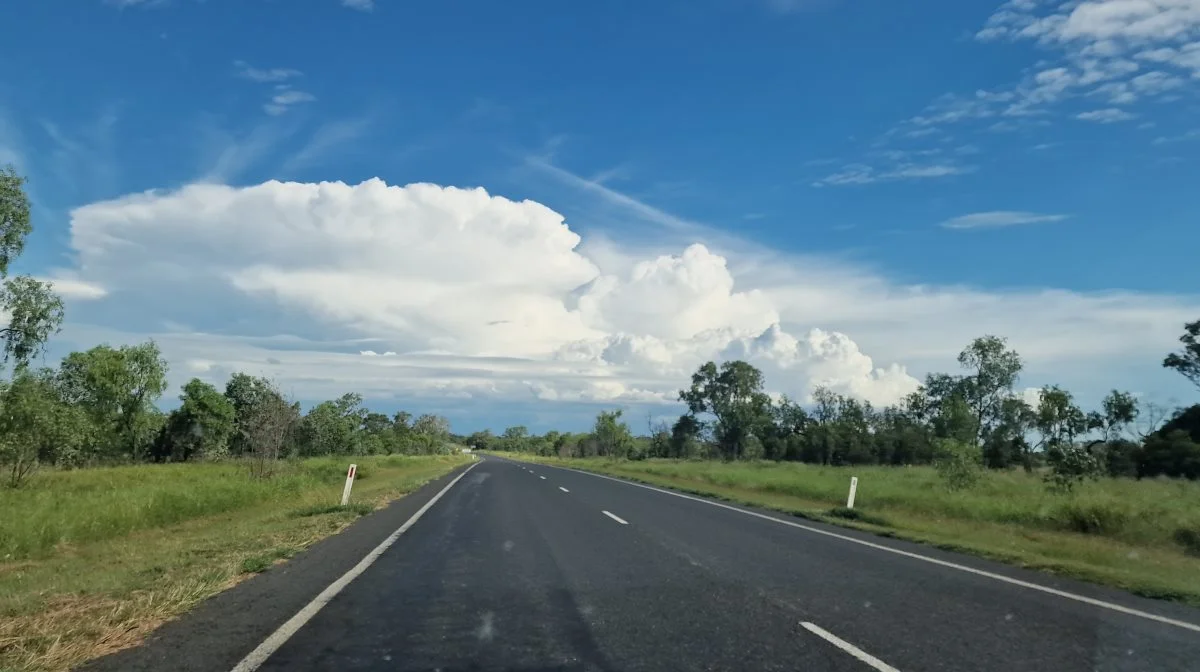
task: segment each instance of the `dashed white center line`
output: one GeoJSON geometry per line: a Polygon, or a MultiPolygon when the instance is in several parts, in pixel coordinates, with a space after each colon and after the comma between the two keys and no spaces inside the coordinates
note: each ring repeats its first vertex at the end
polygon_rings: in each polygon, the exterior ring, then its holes
{"type": "Polygon", "coordinates": [[[617,522],[623,525],[628,525],[627,521],[626,521],[610,512],[605,510],[602,513],[617,522]]]}
{"type": "Polygon", "coordinates": [[[546,480],[546,478],[547,477],[543,476],[538,477],[543,480],[546,480]]]}
{"type": "Polygon", "coordinates": [[[559,489],[565,493],[569,492],[569,490],[564,487],[559,486],[559,489]]]}
{"type": "Polygon", "coordinates": [[[880,672],[898,672],[900,671],[840,638],[810,622],[801,622],[802,627],[825,640],[876,670],[880,672]]]}

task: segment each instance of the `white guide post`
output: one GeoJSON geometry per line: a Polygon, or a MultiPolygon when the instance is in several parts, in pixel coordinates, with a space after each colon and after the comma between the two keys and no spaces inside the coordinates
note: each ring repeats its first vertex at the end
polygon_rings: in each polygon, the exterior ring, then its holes
{"type": "Polygon", "coordinates": [[[341,503],[342,506],[346,506],[348,503],[353,483],[356,473],[356,464],[351,464],[348,469],[347,476],[342,496],[341,503]]]}

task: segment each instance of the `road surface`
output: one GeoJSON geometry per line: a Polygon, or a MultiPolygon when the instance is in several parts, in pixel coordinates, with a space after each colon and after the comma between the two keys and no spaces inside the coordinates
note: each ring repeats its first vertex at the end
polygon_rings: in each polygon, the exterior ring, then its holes
{"type": "MultiPolygon", "coordinates": [[[[706,501],[572,470],[485,457],[451,486],[438,483],[440,496],[426,494],[423,513],[368,565],[325,603],[307,596],[267,623],[259,622],[252,641],[239,641],[237,633],[215,636],[220,628],[182,622],[145,651],[108,662],[111,669],[225,669],[274,671],[439,670],[893,670],[1048,671],[1200,670],[1200,610],[1146,600],[1116,591],[1050,577],[916,545],[706,501]]],[[[278,603],[259,597],[264,609],[278,603]]]]}

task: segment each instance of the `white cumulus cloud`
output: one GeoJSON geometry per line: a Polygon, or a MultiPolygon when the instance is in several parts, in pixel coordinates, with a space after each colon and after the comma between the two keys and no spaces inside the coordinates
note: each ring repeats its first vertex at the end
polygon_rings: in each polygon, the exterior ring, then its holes
{"type": "MultiPolygon", "coordinates": [[[[1200,305],[1194,298],[1115,293],[1091,295],[1060,291],[985,292],[968,288],[897,285],[874,272],[822,258],[693,241],[654,253],[614,242],[588,246],[556,211],[538,202],[511,200],[485,191],[416,183],[401,188],[373,178],[360,184],[271,182],[244,187],[197,183],[169,192],[151,191],[83,206],[71,212],[71,239],[78,267],[62,276],[110,293],[74,307],[62,340],[72,348],[156,338],[181,377],[197,371],[217,381],[238,369],[272,377],[300,399],[320,399],[355,390],[368,396],[638,404],[672,402],[696,366],[710,359],[746,358],[764,370],[771,390],[804,398],[819,384],[883,405],[915,388],[922,371],[954,369],[953,356],[972,338],[988,332],[1008,335],[1030,363],[1031,383],[1072,381],[1060,372],[1105,370],[1098,362],[1161,357],[1200,305]]],[[[1008,218],[1055,216],[1009,212],[1008,218]]]]}

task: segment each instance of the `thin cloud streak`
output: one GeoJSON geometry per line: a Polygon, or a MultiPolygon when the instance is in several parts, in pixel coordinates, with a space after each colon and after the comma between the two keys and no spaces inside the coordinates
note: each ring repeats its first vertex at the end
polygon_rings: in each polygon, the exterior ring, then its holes
{"type": "Polygon", "coordinates": [[[1023,211],[990,211],[964,215],[947,220],[940,224],[941,228],[960,230],[991,228],[1001,228],[1027,224],[1056,222],[1068,219],[1070,215],[1056,214],[1045,214],[1023,211]]]}

